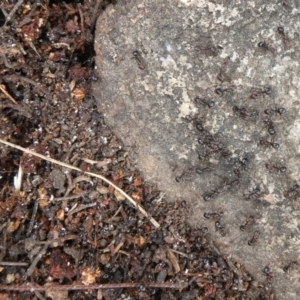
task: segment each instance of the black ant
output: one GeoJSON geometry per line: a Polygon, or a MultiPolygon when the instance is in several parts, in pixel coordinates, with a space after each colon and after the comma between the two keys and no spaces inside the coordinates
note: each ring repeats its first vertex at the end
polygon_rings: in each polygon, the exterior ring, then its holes
{"type": "Polygon", "coordinates": [[[200,175],[204,173],[205,172],[210,171],[214,169],[213,167],[209,167],[203,168],[198,167],[197,169],[196,167],[196,173],[200,175]]]}
{"type": "Polygon", "coordinates": [[[235,162],[238,162],[240,164],[240,168],[237,167],[233,169],[233,174],[238,178],[242,177],[241,176],[241,170],[246,170],[246,168],[247,168],[249,164],[249,160],[245,157],[244,157],[239,160],[235,162]]]}
{"type": "Polygon", "coordinates": [[[138,66],[141,70],[144,70],[146,67],[145,61],[144,60],[139,52],[140,51],[134,51],[133,54],[133,60],[134,58],[137,62],[138,66]]]}
{"type": "Polygon", "coordinates": [[[237,179],[234,179],[234,180],[226,182],[225,183],[222,187],[222,190],[225,190],[225,188],[229,188],[233,186],[241,184],[239,183],[241,182],[237,179]]]}
{"type": "Polygon", "coordinates": [[[188,115],[184,116],[186,117],[182,117],[182,121],[183,120],[189,123],[193,120],[192,116],[188,115]]]}
{"type": "Polygon", "coordinates": [[[183,181],[181,180],[185,177],[190,177],[192,173],[192,168],[189,168],[180,175],[176,177],[175,178],[176,182],[178,182],[183,181]]]}
{"type": "Polygon", "coordinates": [[[215,104],[214,101],[206,101],[205,99],[198,97],[197,97],[193,100],[197,103],[195,104],[200,104],[208,106],[208,108],[210,108],[214,107],[215,104]]]}
{"type": "Polygon", "coordinates": [[[196,123],[195,125],[197,129],[198,129],[201,133],[204,129],[202,125],[202,123],[196,123]]]}
{"type": "Polygon", "coordinates": [[[206,227],[202,227],[201,230],[202,233],[205,234],[208,232],[208,228],[206,227]]]}
{"type": "Polygon", "coordinates": [[[273,276],[269,267],[267,266],[265,266],[263,270],[264,275],[266,275],[266,280],[269,287],[270,288],[272,284],[273,276]]]}
{"type": "Polygon", "coordinates": [[[215,89],[215,93],[220,96],[223,96],[225,92],[226,93],[232,93],[236,87],[237,86],[232,85],[234,86],[231,86],[227,88],[224,89],[220,88],[215,89]]]}
{"type": "Polygon", "coordinates": [[[259,115],[257,111],[254,111],[256,110],[250,112],[244,107],[239,108],[238,106],[233,106],[233,112],[238,114],[239,117],[243,119],[248,119],[246,118],[253,120],[257,119],[258,115],[259,115]]]}
{"type": "Polygon", "coordinates": [[[292,195],[294,195],[300,192],[300,186],[297,184],[296,184],[284,193],[284,197],[288,198],[289,197],[292,195]]]}
{"type": "Polygon", "coordinates": [[[204,116],[195,115],[197,116],[195,116],[187,115],[184,117],[182,117],[182,120],[189,123],[193,121],[196,123],[194,124],[201,124],[203,123],[205,119],[204,116]]]}
{"type": "Polygon", "coordinates": [[[207,136],[211,136],[212,135],[208,132],[210,131],[205,130],[202,124],[203,123],[197,122],[195,124],[196,129],[203,134],[203,135],[209,137],[207,136]]]}
{"type": "Polygon", "coordinates": [[[221,192],[217,191],[212,191],[207,193],[205,194],[204,194],[203,198],[205,201],[209,201],[215,198],[215,196],[219,194],[221,192]]]}
{"type": "Polygon", "coordinates": [[[293,261],[291,262],[287,265],[283,267],[283,271],[286,273],[288,273],[293,269],[295,269],[298,264],[298,263],[297,261],[293,261]]]}
{"type": "Polygon", "coordinates": [[[215,223],[215,227],[217,232],[221,232],[220,233],[223,237],[226,233],[225,232],[225,227],[219,222],[221,221],[216,221],[215,223]]]}
{"type": "Polygon", "coordinates": [[[275,143],[273,140],[269,141],[262,139],[259,141],[259,145],[262,146],[271,147],[277,150],[280,146],[280,144],[279,143],[275,143]]]}
{"type": "Polygon", "coordinates": [[[244,157],[240,159],[239,163],[240,163],[243,170],[247,169],[246,168],[249,164],[249,160],[245,157],[244,157]]]}
{"type": "Polygon", "coordinates": [[[265,165],[267,169],[270,173],[276,172],[285,173],[286,171],[286,167],[284,166],[278,165],[267,163],[265,164],[267,165],[265,165]]]}
{"type": "Polygon", "coordinates": [[[211,136],[207,136],[204,138],[198,138],[198,143],[201,145],[207,146],[208,148],[216,150],[217,149],[223,149],[224,147],[224,145],[222,143],[218,142],[210,135],[211,136]]]}
{"type": "Polygon", "coordinates": [[[265,119],[264,122],[264,124],[265,122],[268,128],[268,132],[271,136],[272,135],[276,134],[276,131],[275,130],[273,121],[272,121],[269,119],[265,119]]]}
{"type": "Polygon", "coordinates": [[[269,46],[269,44],[267,44],[264,40],[262,43],[262,41],[258,43],[257,46],[262,49],[266,51],[269,51],[273,53],[275,52],[274,48],[269,46]]]}
{"type": "Polygon", "coordinates": [[[259,231],[255,231],[252,237],[248,242],[248,245],[251,246],[257,243],[258,239],[259,239],[260,233],[259,231]]]}
{"type": "Polygon", "coordinates": [[[204,217],[207,219],[213,218],[214,219],[219,219],[225,214],[221,211],[219,212],[214,212],[208,213],[204,213],[204,217]]]}
{"type": "Polygon", "coordinates": [[[242,177],[241,176],[241,173],[239,169],[237,168],[236,167],[233,171],[234,175],[238,178],[242,177]]]}
{"type": "Polygon", "coordinates": [[[221,155],[221,157],[226,158],[230,156],[231,154],[228,150],[224,148],[223,144],[220,143],[218,146],[218,148],[215,148],[207,153],[206,156],[206,157],[211,156],[216,153],[220,153],[221,155]]]}
{"type": "Polygon", "coordinates": [[[231,79],[225,72],[226,66],[227,66],[230,59],[229,60],[229,56],[222,65],[219,70],[219,72],[217,76],[217,79],[222,82],[226,81],[229,82],[231,81],[231,79]]]}
{"type": "Polygon", "coordinates": [[[265,95],[270,95],[272,91],[273,90],[269,87],[266,88],[262,90],[257,91],[251,94],[249,98],[251,99],[255,99],[262,95],[267,94],[265,95]]]}
{"type": "Polygon", "coordinates": [[[205,46],[197,45],[199,46],[195,46],[194,49],[196,51],[206,51],[213,55],[217,55],[218,51],[216,47],[214,46],[205,46]]]}
{"type": "Polygon", "coordinates": [[[277,31],[279,35],[281,35],[284,46],[286,47],[289,42],[289,40],[285,33],[284,28],[281,26],[277,28],[277,31]]]}
{"type": "Polygon", "coordinates": [[[243,231],[248,227],[254,224],[255,223],[255,219],[254,216],[249,216],[244,223],[240,226],[240,230],[243,231]]]}
{"type": "Polygon", "coordinates": [[[259,187],[255,187],[249,195],[248,194],[245,200],[250,200],[254,198],[254,199],[258,198],[261,194],[260,188],[259,187]]]}
{"type": "Polygon", "coordinates": [[[284,108],[280,107],[282,108],[266,109],[265,108],[264,113],[271,117],[272,116],[276,113],[277,113],[281,116],[286,112],[285,108],[284,108]]]}

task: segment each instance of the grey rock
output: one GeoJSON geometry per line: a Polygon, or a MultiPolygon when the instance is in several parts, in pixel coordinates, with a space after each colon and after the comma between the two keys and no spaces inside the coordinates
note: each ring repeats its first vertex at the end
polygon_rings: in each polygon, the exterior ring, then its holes
{"type": "Polygon", "coordinates": [[[191,223],[200,227],[207,226],[220,251],[240,262],[259,280],[267,280],[262,271],[265,265],[270,267],[278,299],[296,299],[300,293],[300,277],[299,266],[287,273],[282,269],[291,262],[299,260],[299,239],[300,191],[290,189],[299,181],[300,125],[298,92],[300,87],[299,1],[255,1],[159,0],[155,1],[137,0],[133,1],[120,1],[117,5],[109,7],[98,19],[95,45],[97,66],[101,80],[93,84],[99,110],[105,117],[107,122],[121,138],[147,180],[158,185],[169,200],[186,199],[192,206],[191,223]],[[214,221],[204,218],[203,212],[223,211],[221,230],[216,230],[214,221]],[[265,114],[263,110],[284,107],[287,112],[281,115],[274,111],[272,115],[265,114]],[[194,102],[196,97],[216,103],[213,107],[194,102]],[[240,226],[244,224],[249,216],[254,216],[255,222],[241,231],[240,226]],[[261,142],[261,140],[278,143],[280,148],[261,142]],[[204,130],[200,131],[195,128],[198,123],[202,124],[204,130]],[[198,160],[199,153],[205,156],[205,161],[198,160]],[[278,27],[284,27],[284,34],[278,32],[278,27]],[[279,171],[281,166],[286,166],[286,172],[279,171]],[[198,143],[199,138],[205,141],[204,146],[198,143]],[[217,87],[227,91],[216,93],[217,87]],[[210,201],[204,201],[205,195],[211,197],[210,201]],[[190,122],[185,120],[188,114],[191,118],[190,122]],[[272,128],[277,132],[271,136],[272,128]],[[265,121],[269,118],[273,123],[265,121]]]}

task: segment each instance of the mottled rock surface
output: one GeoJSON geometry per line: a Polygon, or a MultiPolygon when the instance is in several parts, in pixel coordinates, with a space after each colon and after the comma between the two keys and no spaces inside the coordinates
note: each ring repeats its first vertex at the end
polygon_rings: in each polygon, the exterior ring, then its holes
{"type": "Polygon", "coordinates": [[[268,1],[262,0],[212,1],[137,0],[133,1],[121,1],[115,6],[110,6],[98,20],[95,47],[97,58],[96,62],[101,80],[93,85],[99,109],[105,116],[107,122],[121,138],[147,180],[157,184],[170,200],[185,199],[192,205],[191,222],[198,227],[207,226],[219,249],[241,263],[259,280],[265,280],[262,268],[268,264],[272,273],[277,299],[299,299],[300,289],[300,277],[299,266],[291,268],[287,274],[283,269],[293,261],[299,261],[300,229],[300,191],[295,184],[299,183],[300,123],[298,94],[300,86],[300,55],[299,22],[300,1],[268,1]],[[215,220],[203,218],[204,212],[223,211],[220,222],[225,227],[216,231],[215,220]],[[253,216],[256,222],[241,231],[240,226],[245,225],[246,219],[253,216]],[[215,103],[213,107],[195,101],[196,96],[215,103]],[[205,169],[204,174],[197,174],[196,168],[205,169]],[[285,114],[277,109],[282,107],[286,109],[285,114]]]}

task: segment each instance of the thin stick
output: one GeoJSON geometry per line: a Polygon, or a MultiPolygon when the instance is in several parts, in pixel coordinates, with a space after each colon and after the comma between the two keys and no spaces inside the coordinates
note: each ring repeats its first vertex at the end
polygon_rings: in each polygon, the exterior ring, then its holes
{"type": "Polygon", "coordinates": [[[37,264],[42,257],[46,252],[49,245],[50,244],[45,244],[40,251],[36,256],[29,268],[27,270],[27,276],[31,276],[37,264]]]}
{"type": "Polygon", "coordinates": [[[24,262],[6,262],[2,261],[1,263],[0,261],[0,265],[3,266],[28,266],[28,263],[24,262]]]}
{"type": "Polygon", "coordinates": [[[190,258],[189,258],[187,254],[184,253],[173,249],[169,249],[171,252],[176,253],[189,259],[192,259],[190,258]]]}
{"type": "Polygon", "coordinates": [[[28,229],[26,235],[27,237],[31,236],[32,231],[34,224],[38,208],[39,204],[39,202],[37,199],[34,204],[33,210],[31,218],[28,229]]]}
{"type": "Polygon", "coordinates": [[[93,203],[84,205],[83,204],[78,206],[77,208],[71,211],[71,209],[68,213],[68,215],[71,215],[78,212],[86,209],[89,208],[93,207],[97,205],[96,203],[93,203]]]}
{"type": "Polygon", "coordinates": [[[19,0],[14,7],[10,12],[6,19],[4,26],[6,26],[8,22],[12,19],[12,17],[15,13],[19,7],[23,2],[25,0],[19,0]]]}
{"type": "Polygon", "coordinates": [[[83,192],[77,195],[72,195],[64,197],[53,198],[49,200],[53,202],[58,201],[64,201],[76,199],[81,197],[87,194],[86,192],[83,192]]]}
{"type": "Polygon", "coordinates": [[[120,242],[115,248],[112,252],[113,253],[111,253],[113,257],[120,249],[124,244],[126,239],[124,237],[120,242]]]}
{"type": "Polygon", "coordinates": [[[19,106],[18,102],[6,91],[6,87],[2,84],[0,86],[0,90],[15,104],[19,106]]]}
{"type": "Polygon", "coordinates": [[[80,290],[103,289],[111,289],[132,288],[136,288],[142,285],[148,288],[155,288],[182,289],[186,287],[186,284],[174,283],[164,282],[166,283],[155,283],[151,282],[147,283],[133,283],[116,283],[100,284],[84,285],[80,284],[70,285],[53,285],[43,286],[25,285],[21,286],[9,285],[0,285],[0,290],[15,291],[23,292],[27,291],[31,291],[31,292],[35,291],[58,290],[60,291],[65,290],[80,290]]]}
{"type": "Polygon", "coordinates": [[[77,5],[81,21],[80,23],[81,25],[81,37],[84,42],[85,39],[85,31],[84,22],[84,18],[83,13],[81,9],[81,4],[79,4],[77,5]]]}
{"type": "MultiPolygon", "coordinates": [[[[128,195],[121,189],[103,176],[95,173],[89,172],[84,172],[84,174],[90,175],[90,176],[98,178],[102,180],[113,187],[131,202],[132,205],[139,210],[142,214],[146,216],[149,220],[156,228],[160,228],[160,225],[153,217],[149,216],[149,215],[142,206],[138,204],[128,195]]],[[[64,163],[54,159],[35,152],[33,151],[14,144],[6,141],[2,139],[0,139],[0,143],[1,143],[30,154],[58,165],[74,170],[81,172],[83,172],[80,168],[64,163]]]]}

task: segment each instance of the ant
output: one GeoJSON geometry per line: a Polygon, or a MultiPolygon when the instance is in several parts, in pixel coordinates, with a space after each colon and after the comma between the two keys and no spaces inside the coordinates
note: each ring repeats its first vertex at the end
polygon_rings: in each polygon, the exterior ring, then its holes
{"type": "Polygon", "coordinates": [[[205,161],[207,157],[207,155],[201,154],[199,154],[198,157],[201,161],[205,161]]]}
{"type": "Polygon", "coordinates": [[[214,212],[208,213],[204,213],[204,216],[206,219],[210,219],[212,217],[214,219],[219,219],[225,214],[221,211],[219,212],[214,212]]]}
{"type": "Polygon", "coordinates": [[[224,62],[221,67],[220,66],[219,72],[217,76],[217,79],[222,82],[227,81],[227,82],[231,82],[231,78],[225,73],[226,65],[227,67],[229,60],[230,62],[230,58],[228,57],[224,62]]]}
{"type": "Polygon", "coordinates": [[[269,119],[265,119],[264,122],[267,126],[268,128],[268,132],[271,136],[272,135],[276,134],[276,132],[274,128],[274,124],[273,121],[272,121],[269,119]]]}
{"type": "Polygon", "coordinates": [[[204,129],[202,125],[202,123],[196,123],[195,125],[197,129],[198,129],[201,133],[204,129]]]}
{"type": "Polygon", "coordinates": [[[213,150],[219,149],[223,149],[224,147],[224,145],[223,144],[216,141],[213,137],[214,136],[206,136],[206,138],[202,139],[204,138],[200,138],[199,137],[198,142],[200,145],[204,145],[210,148],[211,149],[215,149],[213,150]]]}
{"type": "Polygon", "coordinates": [[[214,169],[213,167],[209,167],[203,168],[198,167],[197,169],[196,167],[196,173],[200,175],[204,173],[205,172],[210,171],[214,169]]]}
{"type": "Polygon", "coordinates": [[[277,28],[277,31],[280,36],[281,34],[282,40],[282,41],[285,47],[286,47],[289,42],[289,40],[285,33],[284,28],[281,26],[277,28]]]}
{"type": "Polygon", "coordinates": [[[218,146],[218,148],[213,148],[213,150],[212,150],[206,154],[206,157],[210,156],[215,153],[220,153],[221,155],[221,157],[226,158],[230,156],[231,154],[228,149],[227,151],[226,149],[225,149],[223,144],[221,143],[219,143],[218,146]]]}
{"type": "Polygon", "coordinates": [[[295,185],[284,193],[284,197],[287,198],[291,196],[291,195],[295,195],[300,192],[300,186],[297,184],[295,184],[295,185]]]}
{"type": "Polygon", "coordinates": [[[255,231],[252,237],[248,242],[248,245],[251,246],[257,243],[258,239],[259,239],[260,233],[259,231],[255,231]]]}
{"type": "Polygon", "coordinates": [[[224,188],[229,188],[236,185],[239,185],[240,181],[238,179],[234,179],[234,180],[227,182],[225,182],[225,183],[221,189],[224,190],[226,189],[224,188]]]}
{"type": "Polygon", "coordinates": [[[277,113],[281,116],[286,112],[285,108],[281,107],[282,108],[266,109],[265,108],[264,113],[271,117],[272,116],[277,113]]]}
{"type": "Polygon", "coordinates": [[[140,53],[139,54],[139,50],[138,52],[137,50],[133,52],[133,60],[134,58],[137,62],[138,66],[141,70],[145,70],[146,66],[145,62],[140,53]]]}
{"type": "Polygon", "coordinates": [[[249,164],[249,160],[245,157],[244,157],[240,159],[239,163],[240,163],[243,170],[247,169],[246,168],[249,164]]]}
{"type": "Polygon", "coordinates": [[[199,46],[195,46],[194,49],[196,51],[206,51],[213,55],[217,55],[218,51],[216,47],[214,46],[208,46],[210,45],[205,46],[197,45],[199,46]]]}
{"type": "Polygon", "coordinates": [[[215,93],[220,96],[223,96],[225,92],[226,93],[232,93],[236,87],[236,86],[233,85],[229,87],[224,89],[220,88],[215,89],[215,93]]]}
{"type": "Polygon", "coordinates": [[[220,233],[223,237],[226,233],[225,232],[225,227],[219,222],[221,221],[216,221],[215,224],[216,231],[220,232],[220,233]]]}
{"type": "Polygon", "coordinates": [[[240,118],[244,119],[248,118],[253,120],[257,119],[258,115],[259,115],[257,111],[255,111],[255,110],[251,112],[247,111],[248,110],[244,107],[239,108],[238,106],[233,106],[233,108],[232,108],[234,113],[238,113],[238,114],[240,118]]]}
{"type": "Polygon", "coordinates": [[[269,147],[271,147],[277,150],[280,146],[280,144],[279,143],[275,143],[273,140],[269,141],[262,139],[259,141],[259,145],[269,147]]]}
{"type": "Polygon", "coordinates": [[[264,40],[262,43],[262,41],[258,43],[257,46],[262,49],[266,51],[269,51],[273,53],[275,52],[274,48],[269,46],[264,40]]]}
{"type": "Polygon", "coordinates": [[[251,94],[249,98],[251,99],[255,99],[262,95],[267,94],[265,95],[270,95],[272,91],[271,87],[266,87],[268,88],[265,88],[262,90],[257,91],[251,94]]]}
{"type": "Polygon", "coordinates": [[[219,195],[219,192],[217,191],[211,191],[211,192],[204,194],[203,198],[205,202],[206,201],[209,201],[213,199],[218,193],[219,195]]]}
{"type": "Polygon", "coordinates": [[[196,129],[204,135],[204,136],[209,137],[212,135],[208,132],[210,131],[205,130],[202,124],[203,123],[198,122],[196,123],[195,124],[196,129]]]}
{"type": "Polygon", "coordinates": [[[208,228],[206,227],[202,227],[201,230],[202,233],[204,234],[208,232],[208,228]]]}
{"type": "Polygon", "coordinates": [[[237,162],[241,165],[240,168],[237,167],[233,169],[233,174],[238,178],[242,177],[241,176],[241,170],[246,170],[247,167],[249,163],[249,160],[245,157],[241,158],[240,160],[236,160],[235,163],[237,162]]]}
{"type": "Polygon", "coordinates": [[[208,106],[208,108],[210,108],[214,107],[215,104],[214,101],[206,101],[205,99],[198,97],[197,97],[193,100],[197,103],[195,104],[200,104],[208,106]]]}
{"type": "Polygon", "coordinates": [[[180,182],[184,177],[190,177],[192,173],[192,169],[190,168],[189,168],[180,175],[176,177],[175,178],[176,182],[180,182]]]}
{"type": "Polygon", "coordinates": [[[238,178],[242,177],[241,176],[241,173],[239,169],[237,168],[236,167],[233,171],[234,175],[238,178]]]}
{"type": "Polygon", "coordinates": [[[287,265],[283,267],[283,271],[286,273],[288,273],[293,269],[295,269],[298,264],[298,263],[297,261],[293,261],[291,262],[287,265]]]}
{"type": "Polygon", "coordinates": [[[269,288],[272,284],[273,276],[269,267],[267,266],[265,266],[263,270],[264,275],[266,275],[266,279],[267,283],[269,286],[269,288]]]}
{"type": "Polygon", "coordinates": [[[240,230],[243,231],[248,227],[254,224],[255,223],[255,219],[254,216],[249,216],[244,223],[240,226],[240,230]]]}
{"type": "Polygon", "coordinates": [[[261,195],[261,192],[259,187],[255,187],[251,193],[247,196],[245,200],[251,200],[252,198],[256,199],[257,198],[261,195]]]}
{"type": "Polygon", "coordinates": [[[270,173],[276,172],[285,173],[286,171],[286,167],[284,166],[272,164],[266,163],[266,165],[265,165],[267,169],[270,173]]]}
{"type": "Polygon", "coordinates": [[[192,116],[188,115],[184,116],[186,117],[182,117],[182,121],[183,120],[189,123],[193,120],[192,116]]]}
{"type": "Polygon", "coordinates": [[[186,117],[182,117],[182,120],[189,123],[193,121],[196,123],[194,124],[201,124],[203,123],[205,119],[204,116],[197,115],[193,116],[189,115],[184,116],[186,117]]]}

